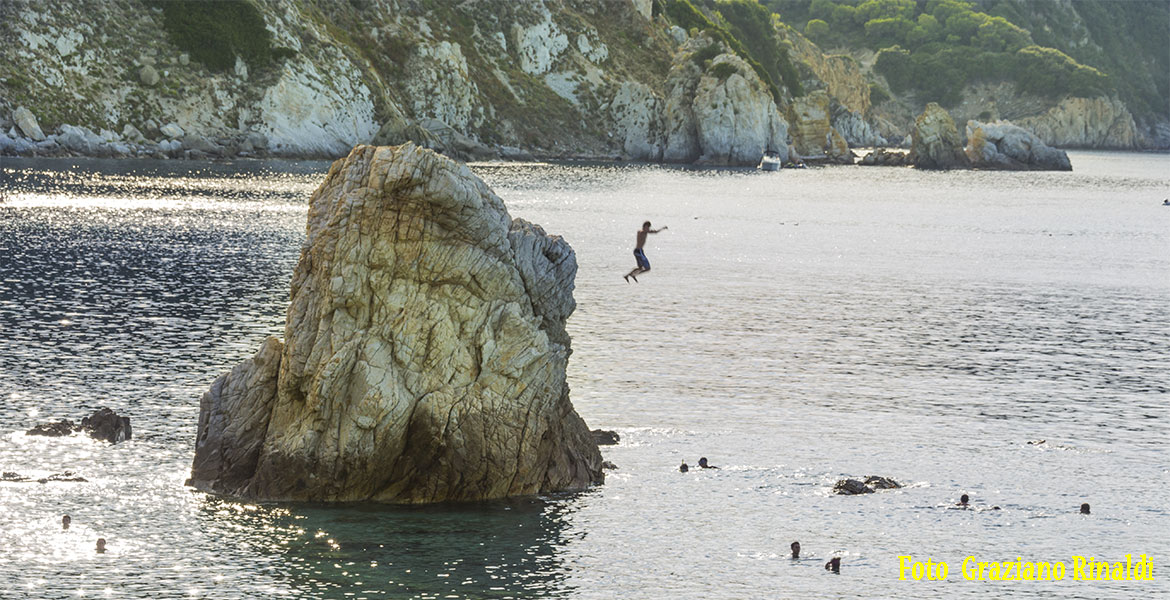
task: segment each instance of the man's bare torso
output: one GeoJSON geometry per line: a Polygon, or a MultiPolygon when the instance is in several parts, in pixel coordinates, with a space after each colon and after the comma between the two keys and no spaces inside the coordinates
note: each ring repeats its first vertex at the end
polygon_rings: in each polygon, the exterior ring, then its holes
{"type": "Polygon", "coordinates": [[[636,238],[636,249],[642,249],[647,237],[648,231],[644,230],[638,230],[636,238]]]}

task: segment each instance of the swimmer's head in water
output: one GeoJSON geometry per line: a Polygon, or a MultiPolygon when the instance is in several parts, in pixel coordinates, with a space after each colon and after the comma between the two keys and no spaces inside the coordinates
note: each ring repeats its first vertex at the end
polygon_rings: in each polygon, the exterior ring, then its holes
{"type": "Polygon", "coordinates": [[[1080,513],[1083,514],[1091,514],[1090,511],[1090,505],[1087,503],[1083,503],[1080,508],[1080,513]]]}
{"type": "Polygon", "coordinates": [[[71,517],[68,515],[64,515],[62,518],[62,525],[63,529],[67,529],[70,527],[71,521],[71,517]]]}
{"type": "Polygon", "coordinates": [[[967,494],[963,494],[960,498],[960,503],[961,505],[965,505],[969,503],[969,497],[967,494]]]}
{"type": "Polygon", "coordinates": [[[706,457],[701,457],[698,462],[699,466],[704,467],[706,467],[708,462],[706,457]]]}
{"type": "Polygon", "coordinates": [[[106,550],[106,540],[103,538],[98,538],[96,544],[96,551],[99,553],[104,553],[106,550]]]}
{"type": "Polygon", "coordinates": [[[799,558],[800,550],[800,543],[797,541],[793,541],[790,546],[792,554],[792,558],[799,558]]]}
{"type": "Polygon", "coordinates": [[[683,461],[680,466],[679,468],[680,472],[687,472],[689,468],[685,461],[683,461]]]}
{"type": "Polygon", "coordinates": [[[840,557],[834,557],[825,564],[825,569],[834,572],[839,572],[841,559],[840,557]]]}

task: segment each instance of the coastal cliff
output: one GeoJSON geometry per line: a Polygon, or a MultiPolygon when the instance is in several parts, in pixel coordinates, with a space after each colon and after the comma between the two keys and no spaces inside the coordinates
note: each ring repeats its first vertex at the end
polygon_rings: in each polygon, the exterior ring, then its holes
{"type": "Polygon", "coordinates": [[[563,324],[575,307],[572,292],[576,268],[574,250],[560,237],[547,235],[539,226],[509,217],[501,199],[463,165],[412,144],[395,147],[357,146],[346,159],[337,161],[310,201],[306,242],[293,276],[284,340],[268,339],[254,357],[217,379],[202,399],[191,484],[201,490],[263,500],[370,501],[401,503],[477,500],[583,488],[603,480],[598,446],[571,404],[564,371],[572,348],[563,324]]]}
{"type": "MultiPolygon", "coordinates": [[[[1125,79],[1079,64],[1054,49],[1031,45],[975,63],[1015,65],[1013,72],[981,74],[970,80],[935,54],[962,56],[970,42],[981,52],[1028,43],[1028,32],[956,2],[957,15],[981,17],[998,37],[958,36],[949,55],[945,27],[923,12],[921,29],[884,33],[843,6],[817,28],[810,3],[793,0],[525,0],[514,2],[420,2],[401,0],[199,2],[190,0],[81,0],[64,4],[7,0],[0,7],[0,74],[0,154],[176,158],[292,156],[339,158],[355,144],[415,142],[461,160],[583,158],[752,165],[767,148],[786,154],[790,137],[800,155],[843,158],[842,147],[900,144],[927,103],[937,100],[960,121],[1006,119],[1031,130],[1049,145],[1122,149],[1170,146],[1170,115],[1152,99],[1163,82],[1156,65],[1125,79]],[[1150,88],[1140,114],[1134,112],[1130,80],[1150,88]],[[1078,87],[1024,85],[1033,81],[1089,81],[1078,87]],[[1043,75],[1014,81],[1016,71],[1043,75]]],[[[869,15],[879,26],[905,24],[884,15],[869,15]]],[[[1103,33],[1085,31],[1085,48],[1101,42],[1103,33]]],[[[1028,4],[1032,21],[1050,23],[1034,14],[1047,11],[1028,4]]]]}

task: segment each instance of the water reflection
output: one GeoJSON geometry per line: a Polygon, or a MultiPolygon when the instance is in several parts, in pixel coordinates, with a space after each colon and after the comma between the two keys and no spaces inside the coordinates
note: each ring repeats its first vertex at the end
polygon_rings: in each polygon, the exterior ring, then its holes
{"type": "Polygon", "coordinates": [[[414,507],[357,504],[343,507],[304,504],[250,505],[210,497],[200,506],[200,526],[207,536],[236,544],[249,554],[279,557],[272,574],[285,581],[297,597],[328,598],[501,598],[556,597],[569,591],[564,584],[565,569],[557,553],[567,543],[565,530],[574,505],[572,496],[558,499],[532,498],[493,502],[414,507]]]}

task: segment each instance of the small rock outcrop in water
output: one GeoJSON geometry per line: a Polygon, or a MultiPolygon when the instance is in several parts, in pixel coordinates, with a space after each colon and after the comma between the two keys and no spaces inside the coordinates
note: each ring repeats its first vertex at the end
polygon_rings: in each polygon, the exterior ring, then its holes
{"type": "Polygon", "coordinates": [[[203,490],[256,499],[414,503],[484,499],[582,488],[603,480],[601,455],[587,427],[572,407],[564,374],[570,350],[564,322],[575,306],[572,293],[576,267],[574,251],[559,237],[546,235],[539,226],[510,218],[501,200],[465,166],[411,144],[395,147],[359,146],[335,164],[310,201],[306,242],[293,275],[284,343],[270,337],[254,357],[217,379],[202,399],[190,485],[203,490]]]}
{"type": "Polygon", "coordinates": [[[919,168],[930,169],[950,169],[967,167],[967,160],[962,149],[961,139],[950,114],[937,103],[931,102],[926,107],[924,111],[916,120],[911,134],[912,145],[908,160],[919,168]]]}
{"type": "Polygon", "coordinates": [[[901,488],[902,485],[889,478],[878,476],[868,476],[865,481],[865,485],[873,489],[894,489],[901,488]]]}
{"type": "Polygon", "coordinates": [[[25,435],[58,437],[70,435],[78,431],[84,431],[92,438],[115,443],[132,439],[132,430],[129,417],[117,415],[112,409],[102,407],[89,416],[83,418],[80,425],[66,419],[50,423],[40,424],[27,431],[25,435]]]}
{"type": "Polygon", "coordinates": [[[967,123],[966,128],[967,144],[964,150],[971,166],[977,168],[1007,170],[1053,170],[1068,171],[1073,170],[1066,152],[1048,146],[1034,134],[1022,128],[1007,122],[985,123],[972,120],[967,123]]]}
{"type": "Polygon", "coordinates": [[[601,445],[617,445],[620,441],[620,436],[615,431],[597,429],[590,431],[596,444],[601,445]]]}
{"type": "Polygon", "coordinates": [[[108,408],[101,408],[89,417],[83,418],[81,426],[91,437],[115,443],[132,439],[132,430],[129,417],[119,416],[112,410],[108,408]]]}
{"type": "Polygon", "coordinates": [[[38,424],[26,432],[26,435],[35,436],[62,437],[70,435],[80,429],[72,420],[63,419],[56,422],[38,424]]]}
{"type": "Polygon", "coordinates": [[[865,166],[906,166],[910,164],[906,153],[888,150],[884,148],[878,148],[865,156],[858,164],[865,166]]]}
{"type": "MultiPolygon", "coordinates": [[[[72,472],[66,471],[67,472],[52,474],[46,477],[35,480],[38,483],[43,484],[53,482],[87,482],[88,480],[82,477],[76,475],[72,472]]],[[[32,479],[15,472],[4,472],[0,474],[0,482],[32,482],[32,479]]]]}
{"type": "Polygon", "coordinates": [[[854,495],[874,493],[876,489],[892,489],[901,488],[902,486],[892,479],[878,476],[868,476],[864,482],[854,479],[844,479],[839,481],[834,485],[833,492],[840,495],[854,495]]]}

